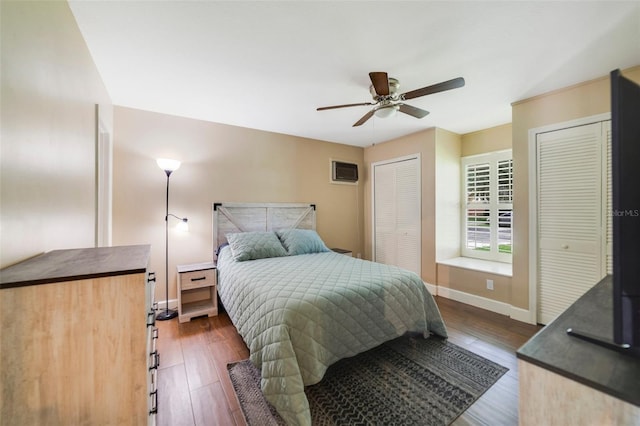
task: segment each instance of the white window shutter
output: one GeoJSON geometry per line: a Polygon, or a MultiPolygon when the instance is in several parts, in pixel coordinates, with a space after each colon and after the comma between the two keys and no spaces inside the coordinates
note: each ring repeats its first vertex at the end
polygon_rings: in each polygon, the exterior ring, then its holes
{"type": "Polygon", "coordinates": [[[461,251],[463,256],[498,261],[511,262],[512,242],[513,174],[512,150],[506,150],[462,158],[463,182],[463,218],[461,251]]]}

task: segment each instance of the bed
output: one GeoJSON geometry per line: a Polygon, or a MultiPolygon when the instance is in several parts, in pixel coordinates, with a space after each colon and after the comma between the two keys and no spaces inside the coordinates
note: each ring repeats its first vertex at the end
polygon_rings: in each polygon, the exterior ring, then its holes
{"type": "Polygon", "coordinates": [[[303,387],[319,382],[330,365],[342,358],[353,356],[409,332],[420,332],[426,337],[433,333],[446,337],[446,329],[434,300],[419,277],[413,273],[396,267],[349,257],[329,250],[315,231],[315,206],[294,204],[236,205],[214,203],[214,242],[217,247],[218,290],[221,300],[231,319],[250,350],[250,359],[262,372],[261,388],[265,396],[288,424],[309,425],[311,420],[308,404],[303,387]]]}

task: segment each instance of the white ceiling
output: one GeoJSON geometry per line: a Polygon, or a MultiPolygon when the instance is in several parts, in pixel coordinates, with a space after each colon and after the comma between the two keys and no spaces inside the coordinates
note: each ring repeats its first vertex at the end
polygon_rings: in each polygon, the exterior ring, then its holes
{"type": "Polygon", "coordinates": [[[512,102],[606,75],[613,69],[640,65],[640,1],[519,1],[515,2],[463,1],[337,1],[105,1],[85,0],[68,2],[114,104],[192,118],[364,147],[435,126],[461,134],[510,122],[512,102]],[[385,119],[374,117],[361,127],[351,127],[370,108],[365,106],[318,112],[316,107],[370,101],[368,72],[383,71],[400,80],[400,93],[461,76],[467,81],[465,87],[406,101],[432,113],[421,120],[404,114],[385,119]]]}

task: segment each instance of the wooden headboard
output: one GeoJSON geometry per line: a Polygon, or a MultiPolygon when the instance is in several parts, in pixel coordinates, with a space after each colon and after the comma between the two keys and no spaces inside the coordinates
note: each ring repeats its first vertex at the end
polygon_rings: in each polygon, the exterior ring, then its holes
{"type": "Polygon", "coordinates": [[[226,234],[234,232],[265,231],[273,231],[285,229],[316,229],[315,204],[303,203],[228,203],[216,202],[212,204],[213,217],[213,248],[214,254],[218,247],[226,242],[226,234]]]}

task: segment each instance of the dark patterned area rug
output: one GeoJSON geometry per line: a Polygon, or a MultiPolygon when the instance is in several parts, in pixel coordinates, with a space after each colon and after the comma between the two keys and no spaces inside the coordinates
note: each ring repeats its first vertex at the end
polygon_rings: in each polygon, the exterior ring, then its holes
{"type": "MultiPolygon", "coordinates": [[[[305,391],[310,405],[313,425],[449,425],[500,378],[508,369],[443,339],[405,336],[394,340],[351,358],[344,359],[331,366],[320,383],[307,387],[305,391]]],[[[229,373],[248,425],[280,425],[284,423],[275,410],[264,398],[260,389],[260,371],[248,360],[228,365],[229,373]]]]}

